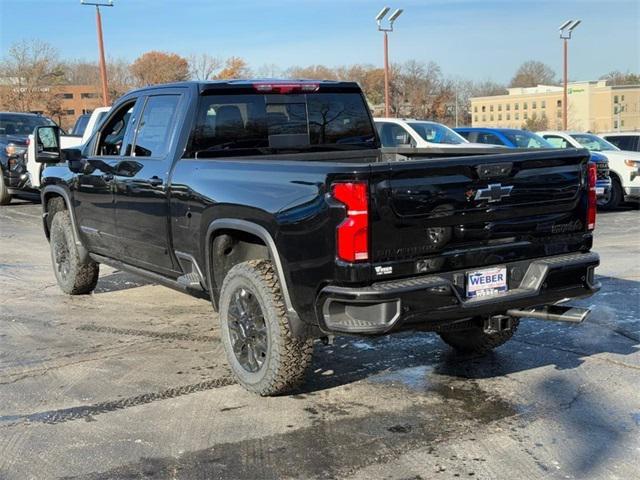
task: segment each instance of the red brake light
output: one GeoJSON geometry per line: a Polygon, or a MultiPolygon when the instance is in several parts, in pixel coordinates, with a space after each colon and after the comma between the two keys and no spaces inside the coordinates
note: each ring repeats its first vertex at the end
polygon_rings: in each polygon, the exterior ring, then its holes
{"type": "Polygon", "coordinates": [[[254,83],[253,87],[257,92],[264,93],[269,93],[286,94],[294,92],[307,93],[316,92],[319,88],[319,83],[303,82],[289,82],[285,83],[271,82],[261,82],[259,83],[254,83]]]}
{"type": "Polygon", "coordinates": [[[344,204],[347,210],[347,217],[337,228],[337,254],[340,259],[348,262],[352,262],[368,260],[368,190],[366,182],[346,182],[334,184],[332,188],[332,196],[338,201],[344,204]]]}
{"type": "Polygon", "coordinates": [[[596,193],[597,171],[597,167],[595,163],[589,163],[587,172],[588,188],[587,222],[587,230],[594,230],[596,222],[597,198],[596,193]]]}

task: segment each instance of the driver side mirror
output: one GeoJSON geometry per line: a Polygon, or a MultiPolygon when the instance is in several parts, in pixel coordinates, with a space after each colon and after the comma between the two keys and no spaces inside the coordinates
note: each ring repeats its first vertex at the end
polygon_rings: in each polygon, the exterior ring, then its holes
{"type": "Polygon", "coordinates": [[[35,161],[38,163],[59,163],[61,160],[60,135],[60,128],[57,126],[46,125],[48,126],[37,126],[34,131],[35,153],[35,161]]]}

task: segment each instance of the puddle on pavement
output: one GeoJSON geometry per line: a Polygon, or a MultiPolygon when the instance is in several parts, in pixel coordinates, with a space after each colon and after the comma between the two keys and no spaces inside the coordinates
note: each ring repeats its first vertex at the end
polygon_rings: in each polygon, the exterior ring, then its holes
{"type": "Polygon", "coordinates": [[[402,369],[395,371],[387,372],[369,377],[368,381],[372,383],[392,386],[400,386],[418,394],[430,395],[449,405],[453,412],[454,408],[450,403],[455,402],[461,411],[469,413],[480,422],[485,423],[526,412],[530,410],[528,406],[514,403],[506,400],[494,393],[486,391],[480,387],[477,380],[464,378],[456,378],[436,373],[436,367],[430,365],[402,369]]]}

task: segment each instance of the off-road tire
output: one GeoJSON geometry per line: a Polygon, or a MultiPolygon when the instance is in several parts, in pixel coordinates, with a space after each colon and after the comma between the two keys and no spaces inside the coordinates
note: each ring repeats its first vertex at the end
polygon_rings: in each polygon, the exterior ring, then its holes
{"type": "Polygon", "coordinates": [[[220,292],[219,313],[222,340],[231,369],[236,379],[245,389],[263,396],[279,395],[289,392],[303,380],[311,360],[313,348],[313,339],[297,339],[291,332],[277,274],[271,262],[267,260],[251,260],[234,266],[226,275],[220,292]],[[267,332],[267,352],[262,365],[258,371],[251,372],[242,366],[233,350],[229,324],[229,310],[233,295],[239,289],[244,289],[251,293],[258,302],[267,332]]]}
{"type": "Polygon", "coordinates": [[[502,345],[512,338],[518,327],[520,319],[512,318],[512,328],[495,333],[484,333],[481,322],[476,325],[468,329],[448,332],[440,332],[439,335],[444,342],[460,353],[469,354],[485,354],[494,349],[502,345]]]}
{"type": "Polygon", "coordinates": [[[68,211],[62,210],[56,213],[51,223],[50,240],[50,245],[53,269],[59,286],[63,292],[72,295],[78,295],[91,293],[95,289],[99,274],[99,264],[89,259],[82,261],[78,252],[74,239],[72,223],[68,211]]]}
{"type": "Polygon", "coordinates": [[[7,205],[11,202],[12,198],[12,194],[9,194],[8,189],[5,184],[4,177],[4,175],[2,170],[0,167],[0,205],[7,205]]]}
{"type": "Polygon", "coordinates": [[[624,200],[624,191],[620,182],[618,178],[612,175],[611,180],[611,187],[609,197],[605,200],[598,202],[598,207],[604,210],[613,210],[617,209],[624,200]]]}

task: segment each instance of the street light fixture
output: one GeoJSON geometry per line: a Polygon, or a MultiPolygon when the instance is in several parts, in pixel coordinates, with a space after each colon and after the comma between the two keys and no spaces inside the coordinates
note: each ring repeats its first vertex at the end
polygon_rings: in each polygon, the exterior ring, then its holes
{"type": "Polygon", "coordinates": [[[568,104],[567,95],[568,73],[568,40],[571,39],[573,30],[581,23],[581,20],[568,20],[559,27],[560,37],[563,41],[564,62],[563,67],[563,130],[567,130],[568,126],[568,104]]]}
{"type": "Polygon", "coordinates": [[[386,15],[390,11],[390,7],[385,6],[375,18],[378,26],[378,30],[384,33],[384,61],[385,105],[385,116],[390,117],[390,92],[389,81],[390,75],[388,57],[388,32],[392,32],[394,24],[398,17],[403,13],[403,9],[396,9],[388,19],[388,23],[387,26],[383,26],[383,20],[386,15]]]}
{"type": "Polygon", "coordinates": [[[102,89],[103,106],[109,106],[109,98],[107,81],[106,64],[105,60],[103,38],[101,16],[100,11],[100,7],[113,7],[113,0],[108,0],[108,2],[96,2],[81,0],[81,5],[92,6],[96,6],[96,20],[98,41],[99,53],[99,66],[101,79],[102,89]]]}

